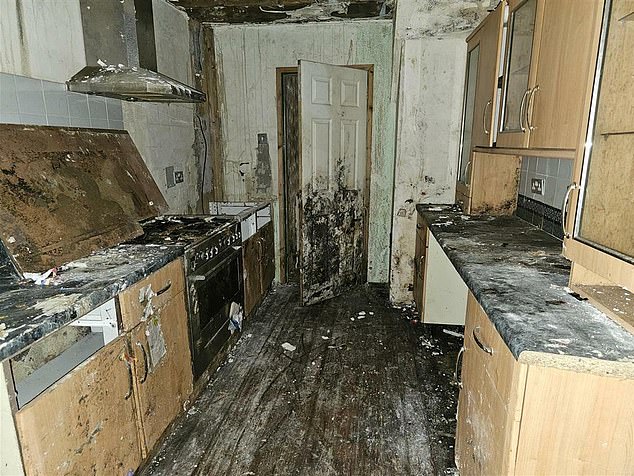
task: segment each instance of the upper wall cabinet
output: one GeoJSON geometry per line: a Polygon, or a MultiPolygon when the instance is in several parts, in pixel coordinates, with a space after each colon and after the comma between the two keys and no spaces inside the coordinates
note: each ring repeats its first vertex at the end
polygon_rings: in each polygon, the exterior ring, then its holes
{"type": "MultiPolygon", "coordinates": [[[[586,134],[579,134],[579,150],[575,163],[574,182],[569,189],[571,212],[568,217],[564,245],[564,255],[573,261],[571,287],[592,299],[595,292],[606,297],[609,292],[600,285],[612,285],[625,288],[634,293],[634,207],[634,155],[634,62],[631,55],[634,50],[634,0],[607,0],[605,20],[601,39],[591,104],[589,108],[591,112],[586,134]]],[[[625,306],[611,305],[605,310],[609,314],[632,307],[630,295],[620,294],[625,306]]],[[[634,312],[631,317],[631,324],[634,329],[634,312]]],[[[617,312],[617,318],[622,317],[622,312],[617,312]]]]}
{"type": "Polygon", "coordinates": [[[586,114],[584,107],[586,97],[589,93],[588,81],[595,64],[604,1],[594,0],[508,0],[509,12],[500,117],[496,146],[501,147],[552,149],[575,149],[578,135],[586,114]]]}
{"type": "Polygon", "coordinates": [[[502,36],[502,29],[504,5],[500,4],[480,25],[467,39],[468,52],[467,57],[465,92],[463,111],[461,150],[459,181],[466,184],[472,147],[477,146],[489,147],[493,145],[497,103],[497,82],[502,36]]]}

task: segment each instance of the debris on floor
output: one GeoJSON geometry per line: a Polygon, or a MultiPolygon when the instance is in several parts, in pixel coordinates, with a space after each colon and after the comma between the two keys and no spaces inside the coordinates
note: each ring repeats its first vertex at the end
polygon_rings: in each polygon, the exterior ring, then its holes
{"type": "Polygon", "coordinates": [[[296,346],[293,345],[287,342],[286,342],[282,344],[282,348],[287,351],[292,352],[296,350],[296,346]]]}

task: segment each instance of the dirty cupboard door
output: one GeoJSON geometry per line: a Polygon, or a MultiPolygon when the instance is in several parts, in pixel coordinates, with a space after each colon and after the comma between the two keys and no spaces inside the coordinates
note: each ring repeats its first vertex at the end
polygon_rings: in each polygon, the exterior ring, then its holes
{"type": "Polygon", "coordinates": [[[365,234],[367,217],[365,211],[366,192],[368,95],[367,71],[300,60],[299,64],[301,151],[300,167],[301,189],[300,277],[302,304],[311,304],[337,296],[356,284],[366,282],[365,234]]]}

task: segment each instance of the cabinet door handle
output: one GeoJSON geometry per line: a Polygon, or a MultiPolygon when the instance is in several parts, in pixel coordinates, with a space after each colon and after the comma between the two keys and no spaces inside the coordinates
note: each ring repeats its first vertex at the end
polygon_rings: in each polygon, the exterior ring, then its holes
{"type": "Polygon", "coordinates": [[[487,119],[486,121],[487,112],[488,108],[492,105],[492,100],[489,100],[486,104],[483,113],[483,126],[484,132],[486,135],[490,135],[490,130],[487,129],[487,119]]]}
{"type": "Polygon", "coordinates": [[[119,359],[124,362],[128,370],[128,391],[124,397],[125,400],[127,400],[131,397],[133,390],[133,377],[132,368],[129,357],[125,351],[120,354],[119,359]]]}
{"type": "Polygon", "coordinates": [[[520,106],[519,114],[520,128],[522,132],[526,132],[525,121],[525,105],[527,97],[529,94],[531,90],[527,89],[524,93],[520,106]]]}
{"type": "Polygon", "coordinates": [[[576,183],[572,182],[574,183],[569,184],[566,190],[562,205],[562,226],[563,236],[568,239],[571,238],[571,234],[567,230],[567,223],[569,208],[570,197],[573,190],[580,188],[576,183]]]}
{"type": "Polygon", "coordinates": [[[149,369],[148,355],[147,354],[145,349],[143,345],[140,341],[137,341],[136,345],[141,349],[143,356],[143,363],[144,373],[142,377],[141,377],[139,381],[140,383],[144,383],[146,380],[148,375],[149,369]]]}
{"type": "Polygon", "coordinates": [[[493,350],[489,347],[483,344],[478,335],[481,326],[477,326],[473,329],[472,334],[475,342],[480,349],[487,353],[491,355],[493,354],[493,350]]]}
{"type": "Polygon", "coordinates": [[[533,103],[534,98],[537,91],[539,91],[539,85],[536,85],[531,91],[527,101],[526,110],[526,122],[528,129],[532,131],[536,128],[532,123],[533,103]]]}
{"type": "Polygon", "coordinates": [[[156,295],[158,296],[166,292],[171,288],[172,284],[171,280],[168,280],[165,286],[158,291],[157,291],[156,295]]]}
{"type": "Polygon", "coordinates": [[[463,355],[466,349],[464,346],[462,346],[457,356],[456,361],[454,375],[454,380],[459,388],[463,388],[463,385],[460,379],[459,369],[463,355]]]}

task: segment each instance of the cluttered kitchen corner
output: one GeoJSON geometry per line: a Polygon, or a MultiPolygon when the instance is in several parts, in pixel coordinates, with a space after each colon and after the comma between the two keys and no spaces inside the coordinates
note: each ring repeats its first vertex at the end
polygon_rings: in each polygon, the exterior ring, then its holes
{"type": "Polygon", "coordinates": [[[1,124],[3,147],[0,157],[0,210],[2,225],[0,315],[0,358],[3,362],[2,429],[15,426],[16,446],[4,450],[19,453],[28,472],[52,475],[60,464],[72,464],[71,473],[95,464],[106,473],[113,463],[135,471],[176,417],[186,410],[235,342],[246,321],[266,295],[274,277],[274,254],[270,203],[212,203],[209,215],[169,215],[164,197],[127,132],[76,128],[1,124]],[[51,445],[49,452],[40,452],[42,445],[51,445]],[[99,433],[99,442],[90,436],[99,433]]]}

